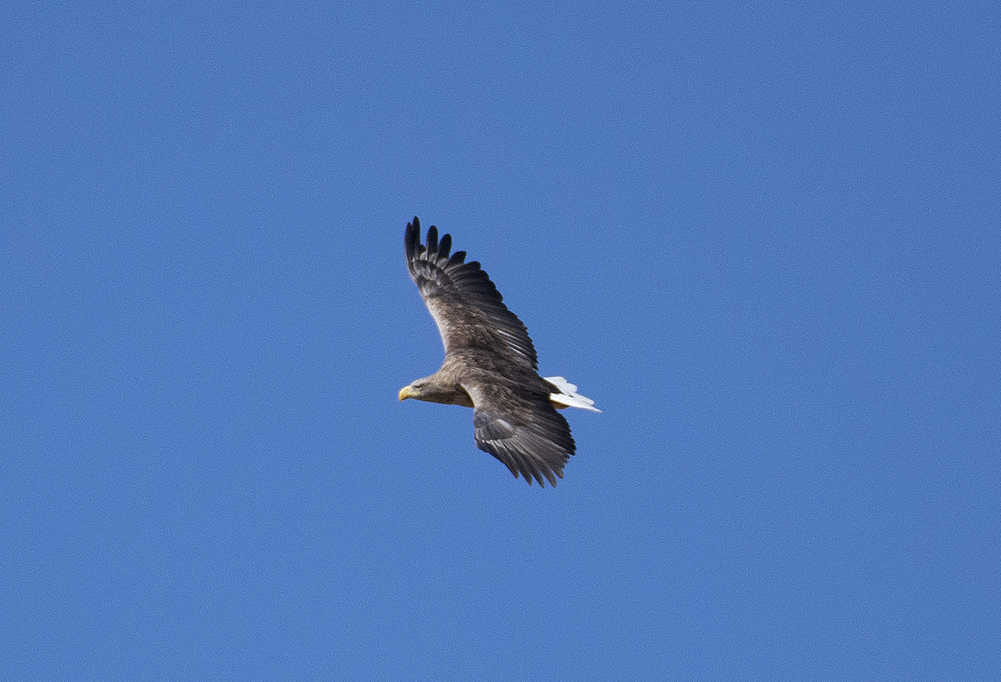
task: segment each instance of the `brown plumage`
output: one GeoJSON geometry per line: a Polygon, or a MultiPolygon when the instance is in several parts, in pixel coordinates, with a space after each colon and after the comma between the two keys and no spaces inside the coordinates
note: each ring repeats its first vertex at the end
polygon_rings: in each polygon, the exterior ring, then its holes
{"type": "Polygon", "coordinates": [[[405,250],[409,271],[438,327],[445,349],[445,361],[435,374],[416,380],[400,391],[400,399],[414,398],[426,401],[474,407],[475,445],[503,462],[517,478],[521,474],[530,485],[534,479],[544,488],[546,480],[554,487],[575,447],[568,423],[554,408],[554,398],[560,407],[573,406],[596,411],[592,401],[573,392],[576,388],[561,378],[543,379],[537,372],[537,354],[524,324],[504,305],[502,297],[478,262],[465,262],[465,251],[451,253],[451,236],[445,233],[439,241],[436,226],[428,230],[426,244],[421,245],[420,222],[415,216],[405,233],[405,250]]]}

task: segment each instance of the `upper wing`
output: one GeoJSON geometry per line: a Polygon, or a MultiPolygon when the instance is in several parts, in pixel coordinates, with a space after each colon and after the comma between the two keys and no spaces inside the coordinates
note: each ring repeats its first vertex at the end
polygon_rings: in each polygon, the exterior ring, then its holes
{"type": "Polygon", "coordinates": [[[408,224],[405,237],[405,250],[409,271],[438,327],[446,353],[463,348],[473,348],[504,356],[505,361],[535,369],[537,365],[537,355],[525,325],[504,305],[502,297],[478,262],[464,262],[466,252],[458,251],[450,256],[451,236],[446,233],[439,242],[437,228],[433,226],[428,229],[426,246],[420,243],[420,221],[415,217],[412,223],[408,224]]]}
{"type": "Polygon", "coordinates": [[[508,382],[474,383],[463,382],[463,387],[471,397],[475,405],[474,416],[475,440],[477,447],[489,453],[506,465],[516,478],[521,474],[531,486],[533,478],[544,488],[546,479],[552,486],[556,486],[556,477],[563,478],[563,468],[576,448],[567,421],[553,407],[546,393],[538,393],[508,382]]]}

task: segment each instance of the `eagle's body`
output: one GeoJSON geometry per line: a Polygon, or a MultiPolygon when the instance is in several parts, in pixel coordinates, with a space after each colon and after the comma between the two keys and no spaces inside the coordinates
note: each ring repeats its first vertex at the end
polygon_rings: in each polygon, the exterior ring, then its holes
{"type": "Polygon", "coordinates": [[[475,444],[504,463],[517,478],[520,472],[530,485],[534,477],[542,487],[547,479],[554,486],[571,454],[575,453],[575,444],[566,421],[555,409],[570,406],[596,411],[592,401],[576,393],[576,388],[561,377],[542,378],[537,372],[537,353],[524,325],[504,304],[501,295],[477,262],[464,263],[465,251],[450,255],[451,237],[446,233],[439,242],[436,227],[429,228],[426,245],[420,244],[420,225],[416,216],[405,232],[405,249],[409,271],[438,327],[445,347],[445,358],[441,368],[432,375],[416,380],[400,391],[400,400],[409,398],[474,408],[475,444]]]}

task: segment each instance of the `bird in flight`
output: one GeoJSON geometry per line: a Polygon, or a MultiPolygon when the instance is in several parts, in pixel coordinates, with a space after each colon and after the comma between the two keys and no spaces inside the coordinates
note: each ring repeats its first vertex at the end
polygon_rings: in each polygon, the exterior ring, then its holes
{"type": "Polygon", "coordinates": [[[465,251],[450,252],[453,241],[448,233],[439,238],[436,226],[429,227],[425,244],[421,244],[421,228],[417,217],[406,226],[405,251],[409,272],[438,327],[446,354],[441,368],[431,375],[414,381],[399,391],[399,400],[412,399],[472,407],[476,446],[503,462],[516,478],[521,475],[531,486],[533,479],[545,488],[545,480],[555,487],[557,477],[563,478],[563,467],[576,450],[567,420],[556,410],[571,406],[600,413],[592,400],[577,393],[577,387],[562,377],[541,377],[537,371],[537,353],[522,321],[504,305],[502,296],[477,261],[465,262],[465,251]]]}

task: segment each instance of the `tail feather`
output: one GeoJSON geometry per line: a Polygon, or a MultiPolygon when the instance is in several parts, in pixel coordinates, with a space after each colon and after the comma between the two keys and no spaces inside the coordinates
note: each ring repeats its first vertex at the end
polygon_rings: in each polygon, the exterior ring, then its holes
{"type": "Polygon", "coordinates": [[[602,411],[594,406],[594,400],[588,398],[576,392],[578,387],[570,383],[563,377],[544,377],[544,379],[555,387],[559,393],[550,394],[550,399],[558,407],[574,407],[600,413],[602,411]]]}

